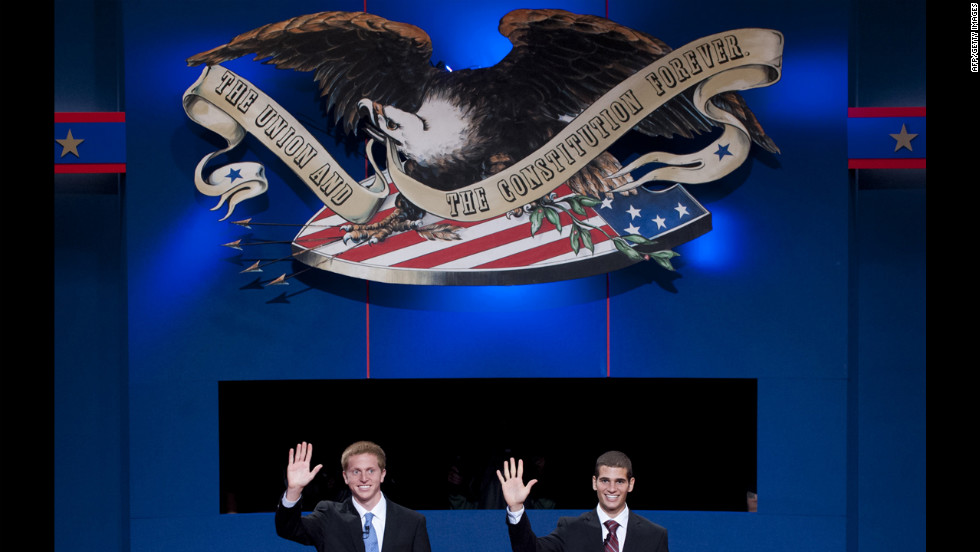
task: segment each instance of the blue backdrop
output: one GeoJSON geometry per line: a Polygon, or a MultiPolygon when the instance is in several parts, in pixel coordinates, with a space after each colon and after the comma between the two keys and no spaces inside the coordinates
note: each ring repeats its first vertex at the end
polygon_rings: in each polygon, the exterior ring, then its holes
{"type": "MultiPolygon", "coordinates": [[[[925,268],[908,264],[908,250],[924,252],[925,181],[910,187],[867,190],[847,167],[846,109],[860,101],[849,89],[849,24],[862,21],[860,4],[839,0],[814,5],[756,0],[745,2],[654,3],[629,0],[551,2],[549,6],[606,16],[677,46],[709,34],[741,27],[775,28],[786,36],[782,81],[743,94],[783,154],[754,156],[723,182],[692,190],[713,214],[713,231],[679,248],[673,275],[648,262],[606,275],[558,283],[508,287],[425,287],[378,284],[325,273],[308,273],[282,288],[261,285],[276,275],[303,267],[283,263],[258,276],[238,273],[252,261],[221,245],[243,236],[243,229],[223,221],[192,185],[194,165],[217,143],[186,118],[179,99],[200,73],[183,60],[257,26],[316,11],[366,9],[363,1],[205,2],[56,2],[56,111],[126,111],[127,172],[118,189],[77,178],[56,180],[55,323],[55,540],[58,550],[300,550],[274,535],[271,514],[219,515],[218,381],[283,379],[605,377],[757,378],[759,513],[643,511],[669,530],[672,550],[778,551],[925,549],[925,268]],[[94,89],[58,87],[76,73],[94,89]],[[117,59],[118,84],[102,76],[117,59]],[[922,219],[923,232],[902,223],[922,219]]],[[[433,59],[457,68],[489,66],[504,56],[510,46],[495,30],[500,16],[527,3],[368,0],[367,12],[421,26],[434,39],[433,59]]],[[[434,551],[508,551],[502,511],[426,511],[434,551]]],[[[321,120],[311,76],[256,64],[248,57],[225,65],[265,88],[308,123],[321,120]]],[[[284,170],[271,169],[269,195],[244,213],[276,222],[304,223],[319,206],[284,170]]],[[[256,408],[289,409],[327,424],[349,424],[354,413],[326,413],[329,405],[295,405],[285,396],[256,408]]],[[[598,397],[569,397],[570,408],[557,419],[593,419],[598,397]]],[[[363,160],[337,144],[332,152],[354,176],[363,173],[363,160]]],[[[672,420],[638,419],[629,424],[635,439],[672,420]]],[[[252,239],[290,240],[295,230],[253,230],[252,239]]],[[[552,527],[562,511],[533,511],[535,527],[552,527]]],[[[501,411],[534,402],[482,396],[501,411]]],[[[438,431],[446,420],[425,420],[422,431],[438,431]]],[[[276,165],[257,151],[240,155],[276,165]]],[[[908,105],[926,105],[916,89],[908,105]]],[[[645,474],[639,484],[671,474],[645,474]]],[[[288,247],[270,245],[270,258],[288,247]]]]}

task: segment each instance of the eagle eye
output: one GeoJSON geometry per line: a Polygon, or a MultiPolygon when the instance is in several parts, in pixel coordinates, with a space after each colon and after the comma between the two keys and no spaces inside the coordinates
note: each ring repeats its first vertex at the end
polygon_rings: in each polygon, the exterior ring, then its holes
{"type": "Polygon", "coordinates": [[[390,119],[386,119],[386,125],[387,129],[391,130],[395,130],[401,127],[400,126],[399,124],[390,119]]]}

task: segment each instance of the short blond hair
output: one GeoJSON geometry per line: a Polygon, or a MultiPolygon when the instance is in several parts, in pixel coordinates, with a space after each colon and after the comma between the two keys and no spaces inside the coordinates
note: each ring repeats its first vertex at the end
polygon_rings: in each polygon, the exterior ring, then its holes
{"type": "Polygon", "coordinates": [[[385,470],[386,458],[384,451],[379,445],[369,441],[358,441],[347,447],[342,454],[341,461],[342,469],[346,471],[349,460],[351,456],[368,453],[376,456],[380,470],[385,470]]]}

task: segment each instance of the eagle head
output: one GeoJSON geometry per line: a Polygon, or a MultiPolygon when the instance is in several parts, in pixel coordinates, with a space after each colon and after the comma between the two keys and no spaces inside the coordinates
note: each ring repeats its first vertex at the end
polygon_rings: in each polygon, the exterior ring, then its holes
{"type": "Polygon", "coordinates": [[[366,130],[373,138],[391,141],[405,158],[423,167],[431,168],[449,164],[458,159],[475,138],[477,129],[469,110],[452,101],[449,97],[439,94],[430,94],[423,101],[417,112],[410,112],[366,98],[359,100],[358,105],[362,119],[366,122],[366,130]]]}

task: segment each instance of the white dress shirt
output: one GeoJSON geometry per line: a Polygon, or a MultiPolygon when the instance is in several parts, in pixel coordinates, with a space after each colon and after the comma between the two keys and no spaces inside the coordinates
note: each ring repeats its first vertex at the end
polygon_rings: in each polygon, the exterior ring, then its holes
{"type": "Polygon", "coordinates": [[[382,494],[380,499],[373,509],[367,510],[355,500],[351,500],[360,517],[362,529],[365,524],[365,514],[369,512],[375,515],[372,520],[372,525],[377,535],[379,550],[383,550],[383,541],[386,518],[386,497],[382,494]]]}
{"type": "Polygon", "coordinates": [[[625,543],[629,513],[628,507],[626,507],[613,519],[600,507],[596,508],[602,532],[603,543],[605,542],[607,533],[609,532],[604,523],[608,520],[612,519],[619,524],[616,530],[616,535],[619,545],[619,550],[622,551],[625,543]]]}

